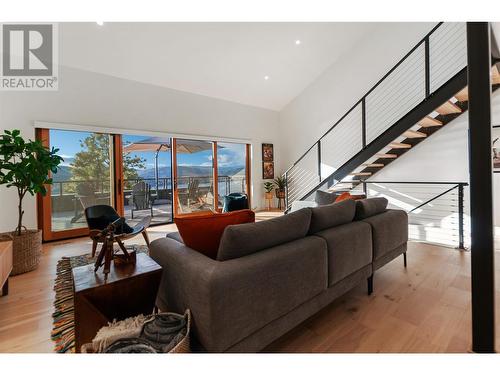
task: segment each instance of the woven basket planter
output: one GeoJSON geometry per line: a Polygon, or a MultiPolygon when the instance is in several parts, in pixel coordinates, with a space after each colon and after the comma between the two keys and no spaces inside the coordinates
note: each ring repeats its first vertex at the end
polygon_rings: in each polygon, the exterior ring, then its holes
{"type": "Polygon", "coordinates": [[[42,251],[42,230],[27,230],[22,232],[21,236],[17,236],[13,232],[0,234],[0,237],[5,238],[10,238],[13,242],[13,269],[10,276],[12,276],[28,272],[37,268],[39,264],[42,251]]]}

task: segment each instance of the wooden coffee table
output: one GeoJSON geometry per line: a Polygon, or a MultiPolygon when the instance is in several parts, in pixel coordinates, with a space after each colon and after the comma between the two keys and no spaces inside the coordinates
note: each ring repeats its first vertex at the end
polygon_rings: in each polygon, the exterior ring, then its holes
{"type": "Polygon", "coordinates": [[[75,343],[76,351],[80,352],[81,345],[91,342],[99,329],[115,319],[120,320],[141,314],[149,314],[153,312],[162,272],[162,267],[144,253],[138,253],[135,265],[129,264],[116,266],[112,264],[106,281],[101,269],[95,274],[93,264],[85,266],[73,268],[75,325],[75,343]]]}

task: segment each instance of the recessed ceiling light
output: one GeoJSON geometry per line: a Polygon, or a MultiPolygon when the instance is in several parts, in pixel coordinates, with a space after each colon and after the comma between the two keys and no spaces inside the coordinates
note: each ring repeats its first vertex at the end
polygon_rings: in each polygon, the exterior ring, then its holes
{"type": "Polygon", "coordinates": [[[103,26],[104,22],[102,21],[97,21],[96,23],[98,24],[96,25],[103,26]]]}
{"type": "Polygon", "coordinates": [[[269,76],[265,75],[267,76],[264,76],[264,80],[269,80],[269,76]]]}
{"type": "Polygon", "coordinates": [[[295,43],[296,45],[300,45],[301,43],[301,41],[300,40],[296,40],[295,43]]]}

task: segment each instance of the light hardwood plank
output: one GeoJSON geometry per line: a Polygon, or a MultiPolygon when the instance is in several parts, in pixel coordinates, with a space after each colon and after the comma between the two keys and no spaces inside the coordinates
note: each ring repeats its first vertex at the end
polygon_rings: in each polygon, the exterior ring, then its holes
{"type": "MultiPolygon", "coordinates": [[[[471,342],[470,278],[470,253],[419,243],[409,243],[408,254],[408,268],[404,268],[400,257],[376,272],[374,280],[374,293],[368,297],[364,282],[266,348],[267,352],[470,352],[471,342]]],[[[0,352],[52,352],[53,344],[50,339],[54,294],[52,290],[57,262],[61,257],[89,253],[91,244],[88,238],[44,244],[40,268],[30,273],[12,277],[9,296],[0,297],[0,352]]],[[[174,225],[151,228],[150,235],[151,239],[159,238],[176,229],[174,225]]],[[[279,211],[264,211],[257,213],[257,220],[264,220],[282,215],[279,211]]],[[[500,327],[500,284],[497,284],[497,323],[500,327]]],[[[496,271],[500,273],[500,261],[496,261],[496,271]]],[[[142,244],[144,240],[137,238],[136,243],[142,244]]]]}

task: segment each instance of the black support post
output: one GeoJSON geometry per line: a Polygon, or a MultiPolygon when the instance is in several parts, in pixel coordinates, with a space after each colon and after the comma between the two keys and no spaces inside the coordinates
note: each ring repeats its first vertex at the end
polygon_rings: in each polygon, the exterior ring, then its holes
{"type": "Polygon", "coordinates": [[[362,148],[364,149],[366,146],[366,100],[365,96],[362,100],[362,148]]]}
{"type": "Polygon", "coordinates": [[[464,185],[459,183],[458,188],[458,220],[459,242],[459,249],[462,249],[461,250],[465,249],[464,244],[464,185]]]}
{"type": "Polygon", "coordinates": [[[320,139],[317,143],[317,152],[318,166],[318,170],[319,182],[321,182],[321,141],[320,139]]]}
{"type": "Polygon", "coordinates": [[[425,46],[424,44],[425,50],[425,98],[429,97],[430,95],[430,52],[429,35],[427,35],[425,39],[425,46]]]}
{"type": "Polygon", "coordinates": [[[467,22],[468,85],[469,95],[469,153],[470,187],[471,241],[472,318],[472,351],[480,353],[492,353],[495,349],[494,270],[493,205],[491,141],[491,91],[490,76],[491,60],[490,25],[486,22],[467,22]]]}

